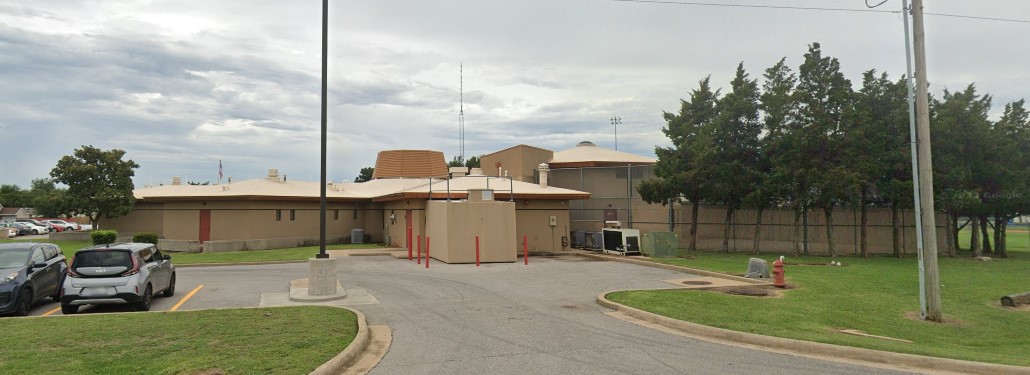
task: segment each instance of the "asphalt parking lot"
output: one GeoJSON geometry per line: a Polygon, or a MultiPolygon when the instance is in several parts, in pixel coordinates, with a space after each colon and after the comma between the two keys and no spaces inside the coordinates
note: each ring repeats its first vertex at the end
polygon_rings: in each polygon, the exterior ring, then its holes
{"type": "MultiPolygon", "coordinates": [[[[638,326],[606,315],[607,309],[595,303],[597,294],[614,289],[672,287],[662,280],[682,278],[684,274],[663,269],[570,256],[531,258],[529,266],[518,263],[485,264],[480,267],[432,262],[429,270],[416,263],[385,256],[340,257],[337,274],[346,289],[368,291],[379,303],[349,306],[365,313],[370,324],[388,324],[393,331],[393,344],[372,374],[448,374],[517,373],[623,374],[630,373],[667,374],[700,373],[755,374],[849,374],[896,373],[886,370],[711,343],[638,326]]],[[[195,288],[197,293],[177,307],[181,310],[259,306],[263,294],[287,293],[290,280],[307,277],[307,263],[178,268],[178,283],[175,297],[154,299],[152,311],[167,311],[177,304],[195,288]]],[[[60,314],[58,303],[37,304],[31,315],[60,314]]],[[[130,306],[83,307],[81,313],[132,311],[130,306]]]]}

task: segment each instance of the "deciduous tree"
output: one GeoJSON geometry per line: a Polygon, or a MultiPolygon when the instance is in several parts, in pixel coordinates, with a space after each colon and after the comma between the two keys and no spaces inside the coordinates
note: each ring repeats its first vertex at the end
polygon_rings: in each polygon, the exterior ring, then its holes
{"type": "Polygon", "coordinates": [[[139,165],[131,160],[122,160],[126,152],[119,149],[103,150],[90,146],[82,146],[71,155],[62,157],[50,173],[55,182],[67,185],[68,189],[64,197],[65,208],[72,214],[86,214],[94,228],[99,228],[100,219],[118,217],[131,212],[135,201],[133,194],[133,184],[131,179],[139,165]]]}

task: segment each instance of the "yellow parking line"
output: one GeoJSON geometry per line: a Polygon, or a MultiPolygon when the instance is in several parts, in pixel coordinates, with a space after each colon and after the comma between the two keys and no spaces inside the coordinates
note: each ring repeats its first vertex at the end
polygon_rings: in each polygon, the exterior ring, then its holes
{"type": "Polygon", "coordinates": [[[175,311],[183,304],[193,296],[201,289],[202,289],[204,285],[198,285],[198,286],[185,296],[176,304],[168,311],[175,311]]]}
{"type": "Polygon", "coordinates": [[[49,316],[61,310],[61,308],[59,307],[40,315],[44,317],[49,316]]]}

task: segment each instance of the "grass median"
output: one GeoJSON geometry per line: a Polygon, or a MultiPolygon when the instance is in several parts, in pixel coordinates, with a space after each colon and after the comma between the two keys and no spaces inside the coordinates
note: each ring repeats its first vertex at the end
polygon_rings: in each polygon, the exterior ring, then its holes
{"type": "Polygon", "coordinates": [[[330,307],[304,306],[290,307],[169,312],[105,314],[42,318],[16,318],[2,319],[4,335],[0,335],[0,372],[20,374],[307,374],[341,352],[354,340],[357,330],[356,315],[350,311],[330,307]]]}
{"type": "MultiPolygon", "coordinates": [[[[293,261],[302,261],[314,257],[319,251],[319,246],[310,246],[308,247],[300,247],[266,250],[255,250],[209,253],[187,253],[167,252],[172,258],[174,264],[179,265],[204,264],[224,264],[293,261]]],[[[69,261],[77,250],[93,245],[87,241],[40,241],[44,242],[51,242],[58,245],[69,261]]],[[[382,244],[342,244],[338,245],[328,245],[326,250],[336,250],[385,248],[382,244]]],[[[0,242],[24,241],[22,240],[0,240],[0,242]]]]}
{"type": "MultiPolygon", "coordinates": [[[[831,257],[787,257],[786,280],[795,287],[777,298],[737,296],[708,291],[666,290],[616,292],[607,296],[612,301],[673,318],[733,330],[826,343],[941,357],[1024,366],[1030,366],[1030,344],[1024,328],[1030,326],[1030,309],[1001,308],[999,298],[1004,295],[1030,291],[1030,252],[1025,241],[1018,241],[1010,231],[1009,258],[984,262],[970,259],[968,251],[962,251],[957,258],[939,257],[942,305],[946,323],[930,323],[917,319],[919,307],[918,264],[914,255],[899,259],[885,256],[833,258],[844,266],[804,265],[809,263],[828,264],[831,257]],[[870,334],[912,341],[911,343],[857,336],[840,333],[841,329],[857,329],[870,334]]],[[[729,273],[743,273],[750,255],[737,253],[697,252],[689,254],[693,259],[651,259],[658,262],[729,273]]],[[[771,263],[775,256],[766,254],[761,256],[771,263]]]]}

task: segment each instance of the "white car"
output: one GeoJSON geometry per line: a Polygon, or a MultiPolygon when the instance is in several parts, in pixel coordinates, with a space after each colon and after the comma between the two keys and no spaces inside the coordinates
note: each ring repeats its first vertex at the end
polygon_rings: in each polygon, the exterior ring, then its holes
{"type": "Polygon", "coordinates": [[[18,229],[16,228],[10,227],[0,224],[0,237],[12,238],[16,237],[18,233],[18,229]]]}
{"type": "Polygon", "coordinates": [[[21,222],[21,223],[26,225],[29,227],[31,234],[35,235],[48,234],[49,232],[49,228],[33,224],[34,223],[26,222],[21,222]]]}
{"type": "Polygon", "coordinates": [[[42,234],[47,234],[54,231],[50,224],[33,219],[17,219],[16,222],[20,222],[31,226],[40,227],[38,228],[31,228],[31,234],[37,235],[42,234]]]}

